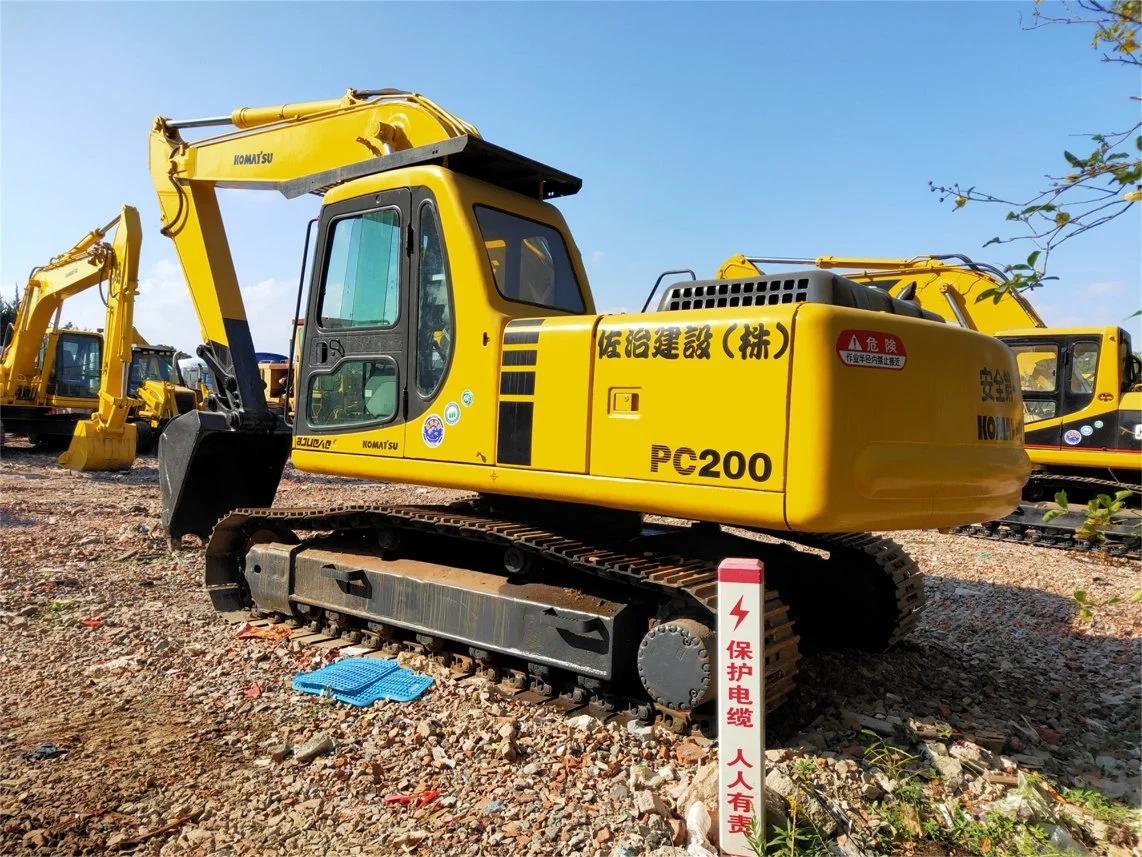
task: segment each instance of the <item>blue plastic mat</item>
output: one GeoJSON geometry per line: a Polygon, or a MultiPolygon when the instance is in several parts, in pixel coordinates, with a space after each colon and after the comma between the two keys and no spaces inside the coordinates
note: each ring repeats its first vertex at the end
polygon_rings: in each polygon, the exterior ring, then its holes
{"type": "Polygon", "coordinates": [[[292,683],[292,690],[317,695],[327,694],[340,701],[359,707],[364,707],[382,699],[406,702],[417,698],[433,683],[433,679],[399,667],[395,661],[375,658],[348,658],[312,672],[296,674],[292,683]]]}
{"type": "Polygon", "coordinates": [[[390,673],[357,693],[351,694],[338,694],[337,698],[341,701],[360,707],[368,706],[379,700],[385,699],[400,702],[409,702],[419,697],[433,682],[433,677],[419,675],[403,668],[390,673]]]}
{"type": "Polygon", "coordinates": [[[313,693],[325,691],[332,693],[357,693],[400,667],[394,660],[370,658],[348,658],[328,665],[315,671],[296,675],[292,684],[294,690],[313,693]]]}

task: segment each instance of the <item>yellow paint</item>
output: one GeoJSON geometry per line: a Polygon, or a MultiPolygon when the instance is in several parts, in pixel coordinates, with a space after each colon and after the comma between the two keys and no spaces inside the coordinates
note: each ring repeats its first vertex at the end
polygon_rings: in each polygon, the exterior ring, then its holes
{"type": "Polygon", "coordinates": [[[504,345],[504,352],[538,350],[536,366],[505,366],[503,371],[536,371],[535,394],[531,397],[500,396],[500,401],[530,398],[534,403],[534,436],[541,441],[532,445],[531,468],[539,470],[585,473],[587,469],[587,454],[591,375],[584,368],[584,355],[589,355],[594,345],[594,318],[573,317],[548,319],[538,330],[540,342],[536,345],[504,345]]]}

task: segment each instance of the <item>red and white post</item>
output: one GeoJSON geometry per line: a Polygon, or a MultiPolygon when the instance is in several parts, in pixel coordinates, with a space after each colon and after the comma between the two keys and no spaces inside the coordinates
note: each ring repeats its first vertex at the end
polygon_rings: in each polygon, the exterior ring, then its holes
{"type": "Polygon", "coordinates": [[[747,857],[751,854],[746,837],[755,816],[760,830],[764,831],[765,736],[764,727],[764,567],[757,559],[724,559],[718,568],[718,691],[717,702],[719,725],[719,838],[721,852],[728,857],[747,857]]]}

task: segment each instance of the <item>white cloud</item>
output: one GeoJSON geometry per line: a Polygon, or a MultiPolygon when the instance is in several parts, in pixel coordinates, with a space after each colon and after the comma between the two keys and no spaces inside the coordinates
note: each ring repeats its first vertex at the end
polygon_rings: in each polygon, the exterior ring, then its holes
{"type": "Polygon", "coordinates": [[[255,350],[287,353],[292,329],[292,319],[296,301],[297,283],[273,278],[268,278],[242,291],[255,350]]]}
{"type": "Polygon", "coordinates": [[[135,303],[134,326],[146,340],[152,343],[168,344],[192,354],[201,337],[197,316],[180,268],[174,260],[162,257],[140,278],[139,295],[135,303]]]}
{"type": "Polygon", "coordinates": [[[1094,282],[1084,287],[1083,291],[1090,296],[1115,296],[1123,293],[1124,289],[1122,283],[1112,282],[1094,282]]]}
{"type": "MultiPolygon", "coordinates": [[[[192,354],[203,339],[198,317],[180,268],[174,260],[164,258],[157,261],[140,281],[140,294],[135,306],[135,326],[149,342],[170,344],[192,354]]],[[[255,350],[287,353],[291,329],[291,319],[296,298],[296,283],[268,278],[241,290],[255,350]]],[[[101,318],[97,326],[104,326],[101,318]]]]}
{"type": "Polygon", "coordinates": [[[1072,306],[1062,307],[1048,303],[1036,304],[1039,315],[1049,327],[1076,327],[1091,323],[1089,319],[1076,314],[1072,306]]]}
{"type": "Polygon", "coordinates": [[[605,251],[597,250],[591,253],[590,258],[591,265],[597,265],[601,264],[605,257],[605,251]]]}
{"type": "Polygon", "coordinates": [[[241,204],[248,204],[261,205],[279,203],[281,199],[280,194],[261,189],[231,188],[219,188],[219,198],[222,203],[232,200],[241,204]]]}

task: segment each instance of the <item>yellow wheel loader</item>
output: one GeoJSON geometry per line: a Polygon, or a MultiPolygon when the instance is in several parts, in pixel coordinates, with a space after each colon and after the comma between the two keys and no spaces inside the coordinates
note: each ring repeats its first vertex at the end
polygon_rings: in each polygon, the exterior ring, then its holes
{"type": "MultiPolygon", "coordinates": [[[[154,452],[158,437],[170,420],[199,406],[199,400],[193,389],[184,384],[177,367],[174,349],[166,346],[152,346],[144,342],[133,344],[127,386],[129,395],[141,404],[131,410],[131,417],[136,425],[138,439],[137,451],[140,455],[154,452]]],[[[136,340],[140,339],[136,331],[136,340]]]]}
{"type": "MultiPolygon", "coordinates": [[[[812,265],[822,270],[844,270],[847,278],[876,287],[942,316],[950,323],[995,336],[1013,350],[1019,371],[1009,377],[992,369],[981,375],[981,402],[1012,385],[1020,387],[1023,402],[1026,450],[1034,468],[1022,495],[1025,502],[1006,517],[963,528],[969,534],[1068,549],[1102,548],[1112,555],[1139,557],[1142,532],[1142,365],[1133,351],[1130,334],[1119,326],[1048,328],[1022,292],[996,289],[1007,279],[1001,270],[961,255],[884,259],[820,257],[813,260],[752,258],[738,255],[724,262],[718,276],[762,276],[759,265],[812,265]],[[1052,500],[1061,492],[1079,507],[1064,511],[1052,500]],[[1119,497],[1123,507],[1113,515],[1101,515],[1099,510],[1119,497]]],[[[980,423],[980,435],[991,432],[990,424],[980,423]]]]}
{"type": "Polygon", "coordinates": [[[454,666],[686,729],[708,727],[717,676],[716,565],[725,556],[758,557],[766,563],[766,703],[774,708],[789,696],[802,647],[833,645],[883,648],[909,631],[924,602],[917,567],[897,545],[858,530],[963,525],[1004,515],[1016,506],[1030,466],[1022,447],[1022,404],[1018,388],[980,402],[980,371],[1017,372],[1013,354],[993,338],[951,325],[879,290],[816,269],[750,281],[719,279],[670,288],[655,311],[600,316],[567,224],[550,200],[578,192],[580,179],[485,141],[474,127],[413,92],[351,90],[341,99],[238,110],[216,119],[154,121],[149,158],[166,234],[174,241],[202,328],[201,355],[219,383],[209,408],[175,418],[158,442],[164,525],[174,542],[191,533],[206,540],[206,589],[218,610],[250,609],[392,651],[413,647],[454,666]],[[215,193],[220,186],[322,196],[313,243],[307,241],[297,299],[306,323],[291,425],[268,407],[215,193]],[[472,499],[448,505],[386,505],[363,502],[347,484],[341,505],[318,508],[272,508],[283,464],[291,452],[294,467],[315,473],[463,489],[472,499]],[[190,143],[180,133],[209,126],[220,133],[190,143]],[[766,541],[731,533],[725,524],[767,534],[766,541]],[[979,420],[1005,428],[980,437],[979,420]]]}

